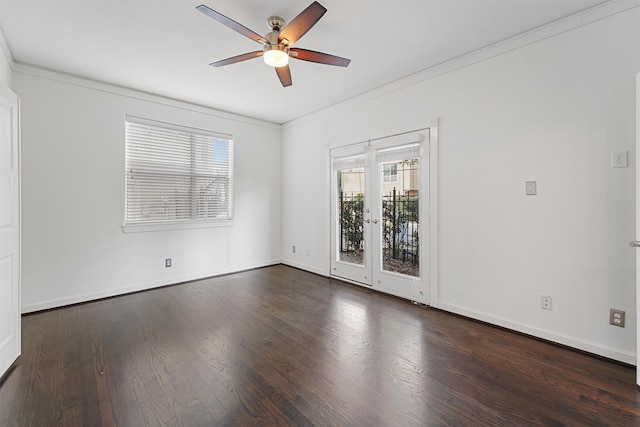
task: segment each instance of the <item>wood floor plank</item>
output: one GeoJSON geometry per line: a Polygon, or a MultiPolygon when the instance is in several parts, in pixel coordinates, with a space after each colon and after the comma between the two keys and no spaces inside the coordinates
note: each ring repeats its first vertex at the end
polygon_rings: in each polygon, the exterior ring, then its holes
{"type": "Polygon", "coordinates": [[[23,316],[23,357],[0,387],[0,426],[439,426],[443,425],[470,426],[640,426],[640,395],[633,368],[433,309],[418,307],[410,302],[284,266],[274,266],[23,316]]]}

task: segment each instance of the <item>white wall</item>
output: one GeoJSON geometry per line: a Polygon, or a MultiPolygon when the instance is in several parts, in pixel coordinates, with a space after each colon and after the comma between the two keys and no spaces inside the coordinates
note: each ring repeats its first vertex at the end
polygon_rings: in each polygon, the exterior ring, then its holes
{"type": "Polygon", "coordinates": [[[38,70],[21,65],[13,77],[14,91],[21,97],[22,117],[23,272],[22,289],[23,311],[26,312],[115,294],[276,263],[280,261],[281,209],[280,127],[275,125],[38,70]],[[234,226],[228,227],[124,234],[121,228],[124,220],[124,115],[129,115],[233,134],[235,143],[234,161],[235,183],[234,226]],[[168,257],[173,258],[173,268],[165,268],[163,260],[168,257]]]}
{"type": "Polygon", "coordinates": [[[439,118],[439,262],[438,299],[431,302],[435,306],[630,363],[635,363],[636,318],[634,253],[627,245],[634,235],[635,119],[634,115],[635,75],[640,69],[640,12],[637,7],[608,17],[587,14],[460,60],[285,125],[283,133],[283,255],[286,263],[322,274],[329,275],[329,176],[327,144],[346,144],[410,129],[433,118],[439,118]],[[627,310],[626,329],[608,325],[609,307],[627,310]],[[629,151],[630,168],[610,169],[611,151],[629,151]],[[553,296],[553,311],[540,309],[540,294],[553,296]],[[538,196],[524,196],[527,180],[538,181],[538,196]],[[303,249],[292,255],[291,244],[303,249]]]}

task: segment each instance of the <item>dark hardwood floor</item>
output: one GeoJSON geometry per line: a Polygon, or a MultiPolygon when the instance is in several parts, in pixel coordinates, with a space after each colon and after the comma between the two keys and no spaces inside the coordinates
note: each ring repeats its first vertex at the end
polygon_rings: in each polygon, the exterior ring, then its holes
{"type": "Polygon", "coordinates": [[[430,426],[453,425],[461,426],[596,425],[627,426],[640,425],[640,391],[635,386],[635,369],[415,304],[284,266],[276,266],[23,316],[23,357],[0,387],[0,426],[281,426],[430,426]]]}

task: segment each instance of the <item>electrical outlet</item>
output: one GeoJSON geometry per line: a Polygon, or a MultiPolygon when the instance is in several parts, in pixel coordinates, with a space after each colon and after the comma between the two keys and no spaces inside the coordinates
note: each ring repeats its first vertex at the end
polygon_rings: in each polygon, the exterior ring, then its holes
{"type": "Polygon", "coordinates": [[[550,296],[541,295],[541,308],[547,310],[552,310],[552,297],[550,296]]]}
{"type": "Polygon", "coordinates": [[[625,311],[611,308],[610,310],[610,314],[609,323],[612,325],[620,327],[625,327],[625,311]]]}
{"type": "Polygon", "coordinates": [[[168,268],[172,267],[172,258],[166,258],[165,261],[165,267],[168,268]]]}
{"type": "Polygon", "coordinates": [[[292,247],[292,253],[295,253],[296,251],[296,247],[294,244],[292,247]]]}
{"type": "Polygon", "coordinates": [[[619,152],[612,152],[611,155],[611,168],[624,168],[628,167],[628,152],[626,151],[623,151],[619,152]]]}

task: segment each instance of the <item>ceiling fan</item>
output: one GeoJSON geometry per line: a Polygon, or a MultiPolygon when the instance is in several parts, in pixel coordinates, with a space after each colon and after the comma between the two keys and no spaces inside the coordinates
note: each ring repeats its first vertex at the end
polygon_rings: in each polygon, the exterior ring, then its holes
{"type": "Polygon", "coordinates": [[[272,16],[267,19],[267,23],[272,30],[263,37],[244,26],[214,10],[204,5],[197,6],[196,9],[233,30],[263,45],[263,49],[243,54],[214,62],[209,65],[218,67],[243,61],[262,56],[267,64],[274,67],[282,85],[285,87],[293,85],[288,63],[289,57],[301,60],[336,66],[346,67],[350,64],[350,59],[310,50],[292,47],[294,43],[310,30],[328,10],[315,1],[288,24],[279,16],[272,16]]]}

